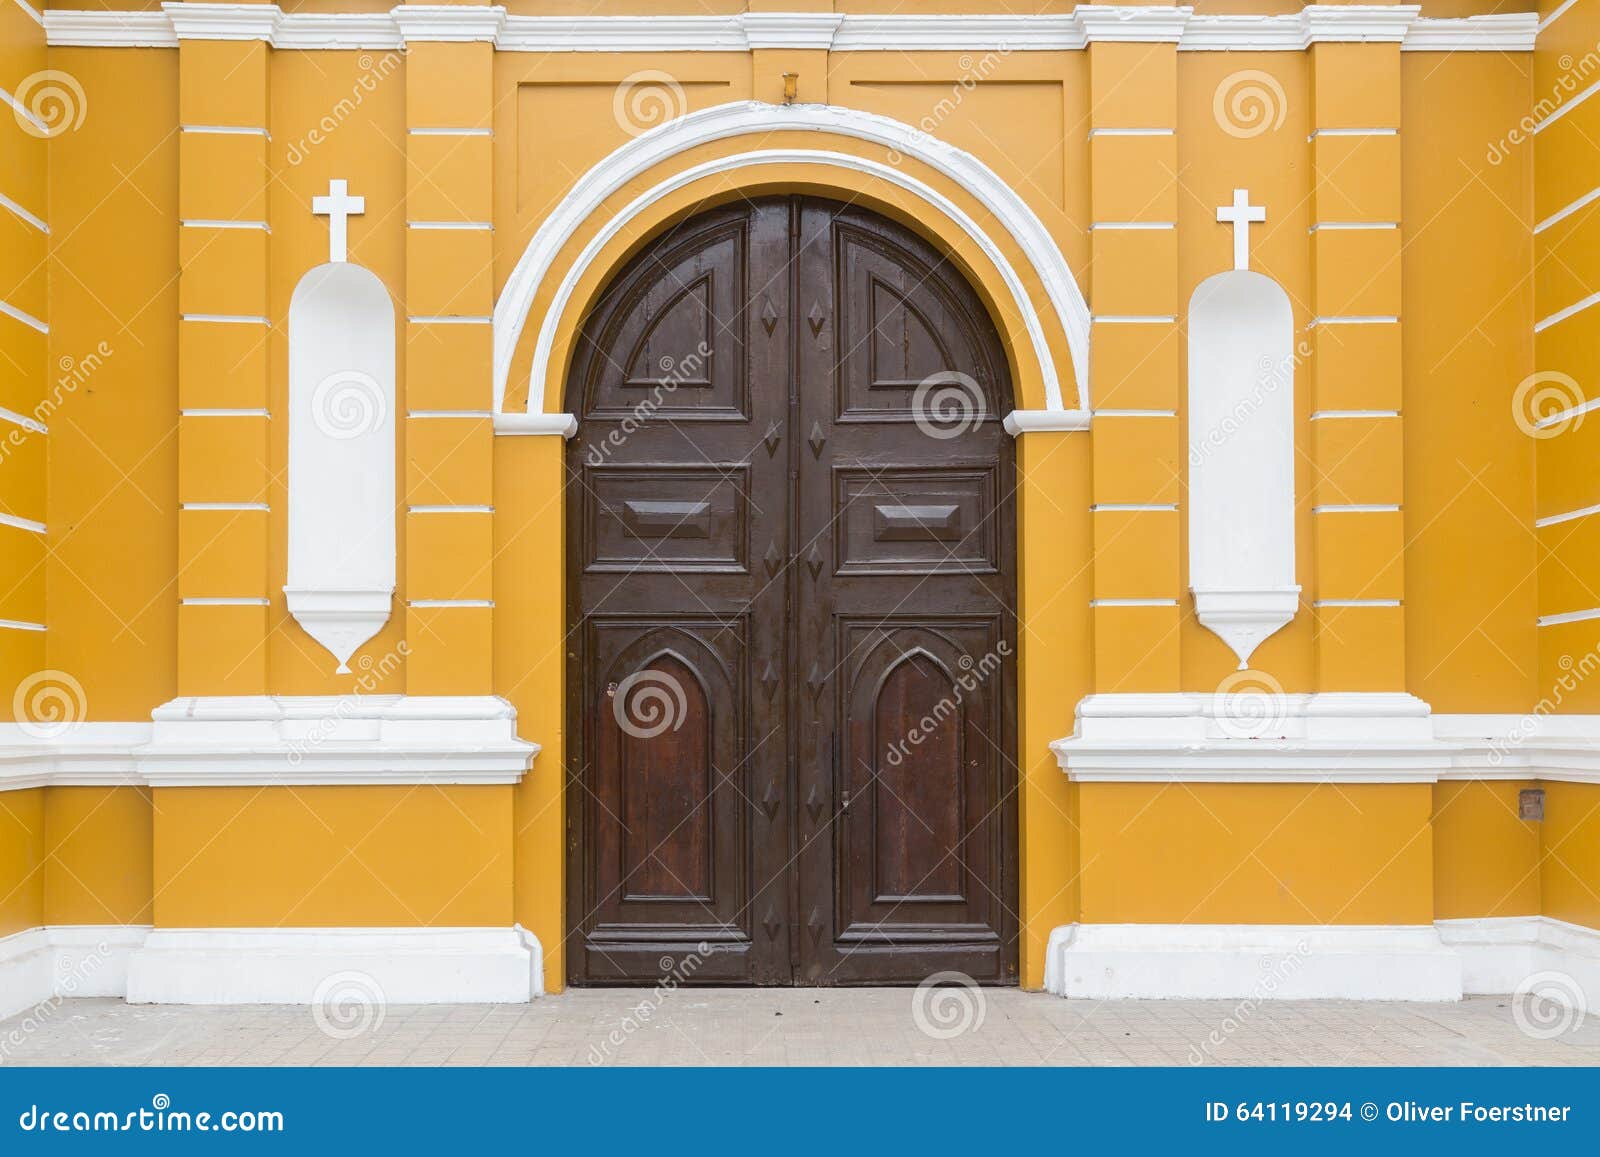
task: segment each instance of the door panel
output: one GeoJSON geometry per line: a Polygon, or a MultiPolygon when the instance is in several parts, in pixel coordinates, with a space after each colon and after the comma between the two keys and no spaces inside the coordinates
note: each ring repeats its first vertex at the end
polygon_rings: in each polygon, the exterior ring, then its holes
{"type": "Polygon", "coordinates": [[[569,449],[571,653],[570,881],[575,983],[652,983],[693,957],[685,983],[916,983],[945,968],[998,984],[1016,979],[1013,490],[1010,450],[1000,425],[1009,396],[1000,344],[975,294],[941,256],[906,230],[858,209],[798,197],[733,204],[686,222],[645,248],[601,297],[579,342],[569,392],[581,426],[569,449]]]}

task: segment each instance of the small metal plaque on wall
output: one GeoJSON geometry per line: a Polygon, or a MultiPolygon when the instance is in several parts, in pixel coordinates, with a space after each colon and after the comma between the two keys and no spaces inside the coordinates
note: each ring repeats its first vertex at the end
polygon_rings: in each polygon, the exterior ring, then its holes
{"type": "Polygon", "coordinates": [[[1545,793],[1543,789],[1524,789],[1519,792],[1519,815],[1522,820],[1543,821],[1544,815],[1545,793]]]}

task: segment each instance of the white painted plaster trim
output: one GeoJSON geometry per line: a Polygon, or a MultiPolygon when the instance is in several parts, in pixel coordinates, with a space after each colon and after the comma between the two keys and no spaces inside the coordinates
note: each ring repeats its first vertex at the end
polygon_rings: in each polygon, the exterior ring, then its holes
{"type": "Polygon", "coordinates": [[[1534,332],[1539,333],[1588,309],[1600,301],[1600,291],[1597,291],[1535,323],[1534,332]]]}
{"type": "Polygon", "coordinates": [[[184,133],[191,133],[207,135],[246,135],[261,136],[270,140],[270,131],[264,127],[231,126],[213,125],[180,125],[180,131],[184,133]]]}
{"type": "Polygon", "coordinates": [[[1169,231],[1175,228],[1175,222],[1149,222],[1117,221],[1115,222],[1096,222],[1090,224],[1089,228],[1091,232],[1099,230],[1122,231],[1169,231]]]}
{"type": "Polygon", "coordinates": [[[496,435],[522,436],[551,435],[570,438],[576,434],[579,424],[574,415],[563,413],[499,413],[494,416],[494,431],[496,435]]]}
{"type": "Polygon", "coordinates": [[[192,323],[221,324],[242,324],[268,326],[272,324],[266,316],[247,315],[199,314],[180,314],[182,321],[192,323]]]}
{"type": "Polygon", "coordinates": [[[1312,601],[1313,608],[1330,607],[1328,608],[1394,608],[1402,605],[1402,601],[1398,599],[1323,599],[1312,601]]]}
{"type": "Polygon", "coordinates": [[[46,624],[33,622],[7,619],[0,619],[0,630],[16,630],[36,632],[43,632],[47,630],[46,624]]]}
{"type": "Polygon", "coordinates": [[[1053,994],[1080,999],[1309,999],[1455,1001],[1462,997],[1462,963],[1433,926],[1074,924],[1053,929],[1047,949],[1045,988],[1053,994]]]}
{"type": "Polygon", "coordinates": [[[1559,120],[1572,110],[1585,102],[1600,89],[1600,81],[1595,81],[1586,87],[1575,96],[1563,103],[1546,117],[1534,123],[1531,130],[1534,135],[1538,134],[1551,124],[1559,120]]]}
{"type": "Polygon", "coordinates": [[[182,220],[181,225],[186,228],[201,228],[221,230],[256,230],[271,234],[269,223],[263,221],[195,219],[182,220]]]}
{"type": "Polygon", "coordinates": [[[346,995],[383,1004],[472,1003],[526,1003],[544,991],[542,949],[537,939],[523,928],[422,928],[153,929],[129,963],[127,997],[129,1003],[217,1004],[317,1004],[331,999],[327,986],[341,974],[358,974],[346,995]]]}
{"type": "Polygon", "coordinates": [[[1362,419],[1391,419],[1400,417],[1400,410],[1324,410],[1314,412],[1311,416],[1310,421],[1362,419]]]}
{"type": "Polygon", "coordinates": [[[6,302],[0,300],[0,313],[16,320],[42,334],[49,335],[49,330],[48,324],[29,313],[6,302]]]}
{"type": "Polygon", "coordinates": [[[266,607],[270,605],[269,600],[264,597],[247,596],[245,597],[186,597],[179,600],[181,606],[252,607],[266,607]]]}
{"type": "Polygon", "coordinates": [[[46,534],[48,530],[47,525],[43,522],[0,513],[0,525],[7,526],[37,534],[46,534]]]}
{"type": "MultiPolygon", "coordinates": [[[[1459,955],[1463,966],[1462,985],[1465,995],[1515,993],[1528,978],[1540,972],[1559,972],[1570,978],[1581,991],[1588,1009],[1600,1007],[1600,931],[1545,916],[1439,920],[1434,923],[1445,945],[1459,955]]],[[[1565,994],[1551,989],[1546,994],[1558,999],[1565,994]]]]}
{"type": "Polygon", "coordinates": [[[180,417],[237,418],[270,418],[270,412],[262,408],[186,408],[179,411],[180,417]]]}
{"type": "Polygon", "coordinates": [[[414,608],[435,609],[492,609],[495,605],[494,600],[478,599],[417,599],[409,600],[407,605],[414,608]]]}
{"type": "Polygon", "coordinates": [[[1534,226],[1533,233],[1537,235],[1580,210],[1600,197],[1600,187],[1597,187],[1541,221],[1534,226]]]}
{"type": "Polygon", "coordinates": [[[1536,623],[1537,627],[1557,626],[1600,618],[1600,607],[1569,612],[1538,616],[1536,623]]]}
{"type": "Polygon", "coordinates": [[[1033,432],[1072,432],[1089,430],[1091,421],[1090,411],[1083,409],[1063,409],[1059,410],[1012,410],[1003,420],[1003,426],[1007,433],[1014,437],[1033,432]]]}
{"type": "Polygon", "coordinates": [[[1272,694],[1251,683],[1232,693],[1092,694],[1078,703],[1074,735],[1050,745],[1070,779],[1092,782],[1301,782],[1431,782],[1460,779],[1548,780],[1600,784],[1600,715],[1559,715],[1537,708],[1524,714],[1476,715],[1432,714],[1426,702],[1404,693],[1272,694]]]}
{"type": "Polygon", "coordinates": [[[421,515],[440,514],[493,514],[495,507],[488,505],[412,505],[408,507],[408,513],[421,515]]]}
{"type": "Polygon", "coordinates": [[[1099,127],[1088,130],[1087,138],[1091,141],[1098,136],[1105,137],[1166,137],[1175,135],[1175,129],[1168,127],[1099,127]]]}
{"type": "Polygon", "coordinates": [[[492,222],[466,221],[407,221],[407,228],[412,230],[425,231],[478,231],[493,232],[492,222]]]}
{"type": "Polygon", "coordinates": [[[956,14],[841,15],[811,12],[765,12],[724,15],[643,15],[579,17],[509,15],[499,6],[409,5],[374,13],[286,13],[271,4],[167,4],[161,12],[46,11],[41,18],[49,45],[85,47],[175,47],[181,39],[263,40],[281,49],[396,49],[415,41],[492,42],[498,50],[533,52],[745,51],[762,48],[805,48],[838,51],[1065,51],[1097,42],[1175,42],[1182,51],[1299,51],[1318,41],[1388,41],[1410,51],[1528,51],[1539,26],[1537,12],[1444,19],[1419,18],[1417,6],[1317,5],[1280,16],[1195,15],[1191,7],[1080,5],[1071,13],[1038,15],[956,14]]]}
{"type": "Polygon", "coordinates": [[[43,13],[39,10],[35,8],[26,0],[15,0],[16,4],[27,14],[33,19],[35,23],[42,27],[44,23],[43,13]]]}
{"type": "Polygon", "coordinates": [[[516,712],[505,700],[491,696],[348,695],[299,697],[188,697],[159,706],[147,723],[0,724],[0,791],[47,786],[135,785],[167,787],[374,784],[510,784],[520,781],[540,747],[516,737],[516,712]]]}
{"type": "Polygon", "coordinates": [[[1090,506],[1090,513],[1113,512],[1176,512],[1179,508],[1177,503],[1095,503],[1090,506]]]}
{"type": "MultiPolygon", "coordinates": [[[[532,303],[566,243],[612,193],[648,170],[700,145],[743,135],[798,131],[840,135],[884,146],[941,172],[970,193],[1005,226],[1043,284],[1068,341],[1080,397],[1087,399],[1089,356],[1089,310],[1061,252],[1036,214],[1011,187],[977,158],[908,125],[875,114],[828,105],[770,105],[757,102],[735,102],[696,112],[648,131],[619,147],[585,174],[540,227],[519,260],[497,302],[494,317],[494,409],[502,411],[512,358],[532,303]]],[[[1064,409],[1063,394],[1035,307],[1022,281],[996,245],[971,218],[944,196],[895,167],[845,154],[806,149],[762,150],[708,161],[669,177],[632,201],[591,240],[568,270],[540,326],[530,377],[528,413],[542,413],[551,352],[564,306],[584,270],[610,238],[649,204],[702,177],[763,164],[814,163],[845,167],[901,187],[933,205],[965,231],[994,263],[1024,320],[1039,360],[1048,410],[1064,409]]]]}
{"type": "MultiPolygon", "coordinates": [[[[1067,337],[1080,398],[1088,395],[1090,313],[1066,260],[1034,210],[978,158],[889,117],[825,104],[774,105],[741,100],[695,112],[641,134],[614,151],[584,175],[533,235],[494,306],[494,411],[503,410],[511,361],[531,306],[563,246],[605,199],[638,175],[695,146],[747,134],[813,130],[881,144],[943,173],[992,212],[1016,241],[1042,283],[1067,337]]],[[[851,155],[807,149],[769,149],[710,160],[669,177],[630,202],[585,247],[567,271],[539,327],[528,391],[528,413],[541,413],[557,326],[578,280],[606,243],[651,203],[698,179],[750,166],[813,163],[841,166],[900,187],[934,206],[971,237],[994,264],[1023,318],[1041,370],[1047,410],[1063,410],[1061,386],[1034,303],[1009,261],[972,218],[950,200],[898,168],[851,155]]]]}
{"type": "Polygon", "coordinates": [[[1536,519],[1534,523],[1535,528],[1542,528],[1589,516],[1600,511],[1600,504],[1588,506],[1571,511],[1536,519]]]}
{"type": "Polygon", "coordinates": [[[1133,597],[1131,598],[1103,598],[1091,599],[1089,604],[1091,608],[1106,607],[1127,607],[1142,608],[1165,607],[1177,607],[1177,600],[1169,598],[1149,598],[1133,597]]]}
{"type": "Polygon", "coordinates": [[[1176,410],[1136,409],[1108,409],[1096,409],[1093,414],[1098,418],[1135,418],[1176,419],[1176,410]]]}
{"type": "Polygon", "coordinates": [[[1561,4],[1539,23],[1539,31],[1542,32],[1557,20],[1576,4],[1579,0],[1564,0],[1561,4]]]}
{"type": "Polygon", "coordinates": [[[1400,504],[1328,504],[1312,506],[1313,515],[1330,514],[1348,514],[1393,513],[1401,510],[1400,504]]]}
{"type": "Polygon", "coordinates": [[[45,235],[49,235],[50,231],[47,223],[41,218],[31,212],[17,202],[0,193],[0,206],[7,210],[24,222],[45,235]]]}
{"type": "Polygon", "coordinates": [[[180,509],[187,511],[241,512],[270,512],[270,504],[257,502],[184,502],[180,504],[180,509]]]}
{"type": "Polygon", "coordinates": [[[48,427],[33,417],[16,412],[4,407],[0,407],[0,421],[4,421],[39,434],[48,434],[48,427]]]}
{"type": "Polygon", "coordinates": [[[464,127],[460,128],[438,127],[414,127],[407,130],[408,134],[413,136],[484,137],[493,137],[492,128],[484,127],[464,127]]]}
{"type": "Polygon", "coordinates": [[[1364,222],[1330,221],[1315,223],[1308,227],[1308,232],[1313,234],[1321,230],[1342,231],[1378,231],[1393,230],[1398,228],[1398,222],[1364,222]]]}
{"type": "MultiPolygon", "coordinates": [[[[59,1001],[70,998],[123,996],[126,991],[128,961],[150,932],[148,926],[93,925],[85,926],[43,926],[0,938],[0,1020],[32,1010],[39,1024],[59,1014],[59,1001]]],[[[13,1028],[29,1029],[28,1019],[13,1028]]]]}
{"type": "Polygon", "coordinates": [[[1092,319],[1095,324],[1146,324],[1155,325],[1175,323],[1176,319],[1175,315],[1102,315],[1096,314],[1092,319]]]}
{"type": "Polygon", "coordinates": [[[487,325],[492,324],[493,320],[490,316],[478,315],[408,315],[407,322],[411,324],[448,324],[487,325]]]}

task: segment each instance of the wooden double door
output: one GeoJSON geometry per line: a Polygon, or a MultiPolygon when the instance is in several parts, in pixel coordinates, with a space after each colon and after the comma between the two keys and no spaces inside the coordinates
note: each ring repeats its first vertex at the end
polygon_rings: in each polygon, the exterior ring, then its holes
{"type": "Polygon", "coordinates": [[[1015,649],[1013,463],[1001,422],[1010,399],[1005,359],[985,310],[952,265],[906,229],[855,207],[791,196],[737,203],[688,220],[648,245],[614,280],[583,329],[567,394],[581,425],[569,448],[569,961],[575,984],[911,984],[948,969],[991,984],[1016,981],[1015,649]]]}

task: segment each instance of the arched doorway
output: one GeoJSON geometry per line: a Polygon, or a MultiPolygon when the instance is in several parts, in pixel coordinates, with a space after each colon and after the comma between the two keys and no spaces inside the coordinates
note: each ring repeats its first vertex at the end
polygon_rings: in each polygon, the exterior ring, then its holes
{"type": "Polygon", "coordinates": [[[941,255],[909,230],[862,209],[808,197],[740,201],[692,218],[653,241],[617,275],[585,322],[568,382],[568,405],[581,424],[568,449],[569,928],[573,983],[916,983],[939,971],[959,971],[985,983],[1015,983],[1017,963],[1015,510],[1012,455],[1000,422],[1012,404],[1005,352],[975,293],[941,255]]]}

